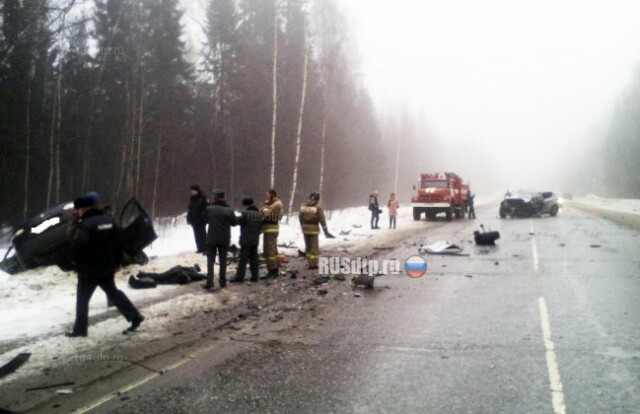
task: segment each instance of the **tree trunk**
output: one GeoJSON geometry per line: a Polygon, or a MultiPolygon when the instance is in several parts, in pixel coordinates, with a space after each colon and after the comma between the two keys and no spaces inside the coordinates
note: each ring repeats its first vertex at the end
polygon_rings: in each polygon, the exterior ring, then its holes
{"type": "Polygon", "coordinates": [[[55,140],[56,134],[59,130],[61,112],[60,103],[60,95],[62,71],[60,67],[56,82],[56,89],[55,96],[52,103],[52,110],[49,139],[49,170],[47,188],[46,206],[48,207],[51,205],[51,201],[53,194],[54,179],[56,167],[55,166],[56,151],[57,145],[55,140]]]}
{"type": "Polygon", "coordinates": [[[156,216],[156,210],[157,192],[159,180],[160,163],[161,159],[162,143],[162,136],[160,133],[158,136],[157,153],[153,190],[152,200],[151,217],[153,221],[156,216]]]}
{"type": "Polygon", "coordinates": [[[32,90],[32,76],[33,68],[31,68],[28,77],[28,85],[26,107],[25,139],[25,161],[24,184],[24,195],[23,216],[23,220],[27,220],[28,216],[29,200],[29,186],[30,164],[30,154],[31,150],[30,147],[31,143],[30,136],[31,130],[30,126],[31,120],[30,121],[32,90]]]}
{"type": "Polygon", "coordinates": [[[397,138],[396,143],[396,162],[395,169],[394,188],[393,186],[394,192],[397,192],[398,183],[399,175],[400,154],[400,144],[401,140],[397,138]]]}
{"type": "Polygon", "coordinates": [[[292,184],[287,215],[287,224],[291,215],[292,211],[297,183],[298,168],[299,164],[301,141],[301,137],[304,113],[306,95],[308,68],[308,62],[309,48],[307,39],[305,38],[304,54],[303,75],[301,98],[299,109],[299,112],[296,141],[296,153],[295,158],[292,184]]]}
{"type": "Polygon", "coordinates": [[[274,0],[274,33],[273,37],[274,39],[273,54],[272,87],[272,120],[271,143],[271,165],[270,186],[272,189],[275,185],[275,165],[276,145],[275,143],[276,139],[277,117],[277,68],[278,56],[278,34],[279,30],[278,23],[278,1],[274,0]]]}

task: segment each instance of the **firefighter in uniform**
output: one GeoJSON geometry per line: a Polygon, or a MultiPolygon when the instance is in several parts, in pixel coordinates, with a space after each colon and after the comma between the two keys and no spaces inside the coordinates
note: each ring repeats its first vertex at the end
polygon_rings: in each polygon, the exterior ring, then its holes
{"type": "Polygon", "coordinates": [[[327,238],[336,238],[328,231],[323,207],[319,204],[320,194],[316,192],[312,192],[309,197],[308,201],[302,204],[300,208],[299,218],[305,242],[305,255],[307,259],[309,269],[314,269],[318,268],[318,261],[320,253],[319,242],[318,238],[321,226],[324,233],[327,238]]]}
{"type": "Polygon", "coordinates": [[[262,227],[264,256],[266,260],[268,272],[265,278],[274,278],[278,276],[279,268],[279,262],[277,244],[277,240],[279,232],[279,223],[282,217],[283,211],[282,201],[277,196],[277,192],[273,189],[269,189],[266,194],[266,198],[264,203],[260,210],[261,219],[263,223],[262,227]]]}

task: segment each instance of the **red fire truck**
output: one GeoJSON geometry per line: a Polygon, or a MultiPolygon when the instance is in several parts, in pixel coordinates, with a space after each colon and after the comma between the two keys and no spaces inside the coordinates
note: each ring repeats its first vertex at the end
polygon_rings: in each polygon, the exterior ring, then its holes
{"type": "Polygon", "coordinates": [[[419,220],[424,212],[428,221],[435,218],[438,213],[445,213],[447,221],[451,221],[453,217],[458,218],[464,217],[467,212],[467,195],[469,188],[468,184],[464,184],[462,179],[454,173],[444,173],[444,175],[427,173],[428,174],[421,174],[418,185],[413,187],[418,193],[412,197],[411,204],[414,220],[419,220]]]}

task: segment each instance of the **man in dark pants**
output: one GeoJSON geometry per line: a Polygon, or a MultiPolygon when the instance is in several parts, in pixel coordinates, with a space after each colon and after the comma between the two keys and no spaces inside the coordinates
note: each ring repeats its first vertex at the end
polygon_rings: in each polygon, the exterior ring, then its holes
{"type": "Polygon", "coordinates": [[[467,193],[467,205],[469,210],[468,213],[468,218],[470,219],[474,219],[476,218],[474,206],[474,202],[475,194],[471,194],[470,188],[467,193]]]}
{"type": "Polygon", "coordinates": [[[203,220],[202,215],[208,204],[207,198],[198,185],[192,185],[190,188],[190,197],[187,218],[187,223],[193,227],[194,236],[197,249],[196,253],[205,253],[206,237],[206,222],[203,220]]]}
{"type": "Polygon", "coordinates": [[[240,283],[244,281],[247,262],[249,263],[251,272],[251,281],[254,282],[258,281],[258,270],[259,266],[258,249],[262,225],[262,222],[259,210],[254,204],[253,198],[243,198],[242,203],[246,208],[239,220],[241,231],[239,243],[241,247],[240,251],[239,262],[236,275],[230,282],[235,283],[240,283]]]}
{"type": "Polygon", "coordinates": [[[380,213],[381,211],[379,207],[378,198],[377,198],[379,193],[376,189],[369,197],[369,209],[372,213],[371,220],[371,229],[379,229],[378,225],[380,213]]]}
{"type": "Polygon", "coordinates": [[[214,202],[205,209],[203,215],[208,227],[206,242],[207,256],[207,279],[204,289],[212,289],[214,285],[213,281],[214,275],[213,271],[216,255],[219,257],[219,270],[220,274],[219,278],[220,288],[226,287],[226,275],[227,255],[230,244],[231,234],[230,227],[238,225],[238,221],[232,208],[224,201],[225,195],[224,190],[214,190],[214,202]]]}
{"type": "Polygon", "coordinates": [[[76,311],[76,318],[73,330],[65,335],[71,337],[83,337],[88,335],[88,324],[89,302],[95,290],[98,286],[106,293],[108,300],[114,304],[122,314],[131,324],[127,331],[135,331],[144,319],[125,294],[116,287],[114,277],[122,257],[122,246],[119,231],[115,226],[112,220],[103,210],[99,208],[94,197],[88,196],[75,199],[74,204],[78,218],[72,233],[73,240],[74,256],[78,272],[78,277],[76,311]]]}

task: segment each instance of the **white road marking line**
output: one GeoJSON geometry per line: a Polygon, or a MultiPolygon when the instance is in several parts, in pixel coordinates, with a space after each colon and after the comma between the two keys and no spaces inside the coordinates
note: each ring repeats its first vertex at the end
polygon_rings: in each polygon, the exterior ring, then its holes
{"type": "Polygon", "coordinates": [[[551,332],[546,300],[541,296],[538,301],[542,329],[546,353],[546,359],[548,371],[553,408],[555,414],[566,414],[566,408],[564,398],[563,388],[554,350],[554,344],[551,338],[551,332]]]}
{"type": "Polygon", "coordinates": [[[79,414],[83,414],[92,410],[102,405],[116,397],[134,389],[152,380],[193,360],[200,354],[210,351],[217,346],[213,345],[194,352],[186,356],[183,356],[180,360],[173,364],[167,366],[160,371],[161,373],[156,372],[150,373],[139,380],[121,388],[117,391],[101,398],[80,409],[74,411],[79,414]]]}
{"type": "Polygon", "coordinates": [[[530,221],[530,232],[532,235],[531,241],[532,247],[532,256],[534,272],[537,274],[539,269],[539,260],[537,247],[534,228],[533,221],[530,221]]]}

